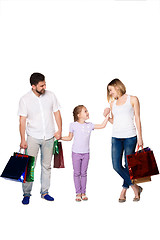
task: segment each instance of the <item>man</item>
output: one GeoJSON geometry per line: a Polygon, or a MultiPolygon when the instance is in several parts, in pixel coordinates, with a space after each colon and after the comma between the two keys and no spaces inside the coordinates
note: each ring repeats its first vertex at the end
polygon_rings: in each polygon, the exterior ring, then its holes
{"type": "MultiPolygon", "coordinates": [[[[31,91],[29,92],[20,99],[19,106],[18,114],[20,118],[20,133],[21,139],[20,148],[27,150],[27,154],[35,157],[35,163],[36,165],[37,155],[40,148],[41,154],[41,197],[46,200],[51,201],[55,199],[49,195],[48,192],[50,186],[51,166],[52,154],[53,150],[54,138],[59,139],[61,138],[62,126],[62,121],[60,111],[60,106],[55,95],[51,92],[46,90],[46,84],[44,75],[40,73],[33,73],[30,78],[30,83],[32,87],[31,91]],[[59,131],[55,132],[55,128],[53,115],[54,115],[58,130],[59,131]],[[25,136],[25,131],[27,135],[27,142],[25,136]]],[[[23,204],[29,204],[31,193],[33,183],[27,182],[22,184],[23,192],[24,197],[22,201],[23,204]]]]}

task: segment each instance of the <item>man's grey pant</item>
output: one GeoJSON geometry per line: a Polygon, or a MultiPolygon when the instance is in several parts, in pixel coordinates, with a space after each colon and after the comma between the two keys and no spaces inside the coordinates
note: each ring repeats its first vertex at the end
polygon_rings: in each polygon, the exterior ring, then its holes
{"type": "MultiPolygon", "coordinates": [[[[41,152],[41,189],[40,193],[43,194],[49,193],[48,192],[50,186],[51,170],[51,163],[53,151],[54,138],[52,138],[48,140],[40,139],[36,139],[30,136],[28,136],[27,139],[28,148],[27,149],[27,154],[35,157],[35,166],[36,164],[39,148],[41,152]]],[[[25,182],[27,183],[23,183],[22,185],[24,196],[31,196],[31,192],[33,183],[31,182],[25,182]]]]}

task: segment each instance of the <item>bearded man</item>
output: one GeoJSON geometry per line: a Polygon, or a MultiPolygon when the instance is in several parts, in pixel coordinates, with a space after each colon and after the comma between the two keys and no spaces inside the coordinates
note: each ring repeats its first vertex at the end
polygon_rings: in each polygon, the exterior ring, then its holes
{"type": "MultiPolygon", "coordinates": [[[[62,122],[60,110],[60,106],[56,97],[54,93],[50,91],[46,90],[46,85],[45,76],[40,73],[33,73],[30,77],[30,82],[32,89],[20,99],[18,112],[20,123],[19,127],[21,139],[20,148],[26,150],[27,154],[35,157],[35,165],[40,148],[41,156],[41,189],[40,193],[42,198],[49,201],[54,201],[54,198],[49,195],[48,191],[50,186],[51,168],[51,163],[53,150],[54,138],[59,139],[61,138],[62,126],[62,122]],[[58,128],[56,133],[55,128],[54,117],[58,128]]],[[[22,184],[23,192],[23,197],[22,204],[29,204],[30,200],[31,193],[33,182],[27,182],[22,184]]]]}

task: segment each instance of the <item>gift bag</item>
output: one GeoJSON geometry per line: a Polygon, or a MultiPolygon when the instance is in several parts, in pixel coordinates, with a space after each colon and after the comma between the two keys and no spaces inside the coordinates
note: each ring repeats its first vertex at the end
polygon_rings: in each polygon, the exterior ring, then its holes
{"type": "Polygon", "coordinates": [[[132,179],[132,183],[135,184],[143,183],[146,182],[150,182],[151,181],[151,177],[149,176],[147,177],[145,177],[136,179],[132,179]]]}
{"type": "Polygon", "coordinates": [[[14,153],[13,156],[11,156],[8,162],[1,175],[1,177],[15,181],[22,182],[27,182],[25,181],[32,182],[34,181],[34,161],[35,161],[34,157],[24,154],[18,153],[14,153]]]}
{"type": "Polygon", "coordinates": [[[24,154],[18,153],[17,154],[15,151],[14,156],[18,156],[20,157],[22,156],[28,158],[27,167],[26,165],[24,180],[23,182],[33,182],[34,180],[34,171],[35,161],[35,157],[24,154]]]}
{"type": "Polygon", "coordinates": [[[62,143],[60,142],[57,141],[59,140],[55,140],[54,143],[53,151],[54,157],[54,163],[53,167],[56,168],[62,168],[66,167],[64,165],[63,150],[62,147],[62,143]]]}
{"type": "Polygon", "coordinates": [[[141,150],[134,153],[135,154],[127,155],[128,166],[130,177],[131,180],[138,179],[146,177],[149,177],[153,175],[159,174],[159,171],[156,162],[153,152],[150,148],[145,148],[141,150]]]}

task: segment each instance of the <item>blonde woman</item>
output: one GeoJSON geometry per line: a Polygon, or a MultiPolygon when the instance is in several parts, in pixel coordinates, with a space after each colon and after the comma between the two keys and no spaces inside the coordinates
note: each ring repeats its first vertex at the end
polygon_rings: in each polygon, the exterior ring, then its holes
{"type": "MultiPolygon", "coordinates": [[[[137,97],[126,94],[126,88],[124,84],[118,79],[114,79],[107,85],[107,99],[110,104],[111,112],[111,118],[109,118],[109,123],[113,124],[112,139],[112,162],[114,170],[122,177],[124,181],[123,184],[123,188],[120,195],[119,202],[126,202],[126,193],[127,189],[131,186],[134,192],[135,196],[133,201],[140,201],[140,195],[142,191],[141,187],[131,182],[128,169],[127,158],[126,156],[135,152],[137,142],[140,147],[143,147],[142,132],[141,128],[140,113],[140,106],[139,101],[137,97]],[[123,152],[125,157],[125,163],[123,167],[122,160],[123,152]],[[136,126],[135,128],[134,121],[134,117],[135,119],[136,126]],[[137,127],[137,132],[136,130],[137,127]]],[[[104,112],[104,116],[107,112],[107,108],[104,112]]]]}

